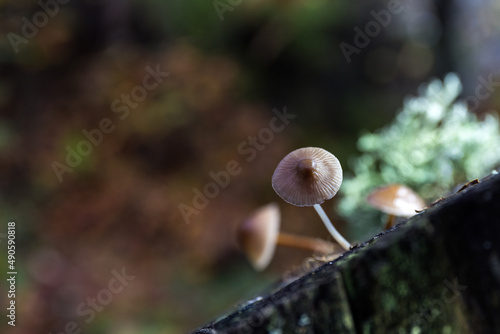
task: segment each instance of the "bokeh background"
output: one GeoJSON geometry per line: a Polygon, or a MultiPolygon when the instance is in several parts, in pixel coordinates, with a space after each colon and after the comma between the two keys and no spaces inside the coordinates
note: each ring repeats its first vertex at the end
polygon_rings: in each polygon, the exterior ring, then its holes
{"type": "MultiPolygon", "coordinates": [[[[270,179],[278,162],[291,150],[306,146],[320,146],[336,154],[349,176],[351,157],[357,154],[356,141],[361,132],[377,130],[393,118],[407,95],[414,95],[421,84],[455,71],[464,85],[463,97],[475,96],[482,79],[500,82],[499,60],[500,50],[500,2],[493,0],[378,1],[274,0],[212,1],[108,0],[0,1],[0,218],[1,270],[6,273],[6,233],[8,220],[17,223],[17,327],[7,326],[4,315],[0,327],[2,333],[64,333],[72,321],[84,333],[182,333],[194,329],[272,285],[311,254],[279,248],[270,267],[263,272],[254,272],[235,244],[235,227],[256,208],[275,200],[281,206],[284,231],[325,238],[328,234],[311,208],[297,208],[283,202],[272,190],[270,179]],[[187,222],[178,207],[182,204],[192,206],[195,189],[201,190],[211,179],[209,173],[223,171],[230,160],[238,161],[242,171],[187,222]],[[81,131],[97,129],[107,117],[115,127],[72,168],[58,178],[53,162],[64,164],[69,148],[76,150],[85,137],[81,131]],[[79,305],[104,294],[115,271],[124,270],[134,278],[87,322],[88,316],[77,312],[79,305]],[[297,116],[267,143],[260,142],[251,161],[237,149],[270,125],[274,110],[284,111],[297,116]],[[143,84],[149,68],[170,73],[140,101],[130,104],[126,115],[113,109],[113,103],[143,84]],[[368,22],[377,22],[373,13],[397,7],[389,22],[347,59],[340,48],[341,42],[355,46],[357,28],[364,32],[368,22]]],[[[500,95],[494,84],[486,96],[469,105],[471,111],[478,114],[498,109],[500,95]]],[[[335,198],[324,206],[348,239],[357,234],[335,214],[335,198]]],[[[7,285],[2,281],[0,291],[3,311],[6,306],[7,285]]]]}

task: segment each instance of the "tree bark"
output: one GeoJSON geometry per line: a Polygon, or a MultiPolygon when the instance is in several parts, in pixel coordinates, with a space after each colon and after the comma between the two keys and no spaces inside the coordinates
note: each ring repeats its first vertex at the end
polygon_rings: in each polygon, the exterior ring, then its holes
{"type": "Polygon", "coordinates": [[[328,263],[288,284],[284,284],[268,295],[257,298],[235,312],[225,316],[194,332],[201,333],[392,333],[500,333],[500,174],[487,178],[479,183],[450,196],[420,213],[347,252],[335,261],[328,263]]]}

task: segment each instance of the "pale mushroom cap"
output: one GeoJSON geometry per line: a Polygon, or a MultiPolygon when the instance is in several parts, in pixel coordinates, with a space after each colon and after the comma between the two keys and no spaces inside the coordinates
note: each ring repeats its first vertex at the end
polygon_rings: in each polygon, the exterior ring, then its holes
{"type": "Polygon", "coordinates": [[[416,210],[422,210],[425,206],[425,204],[421,197],[411,189],[403,185],[394,184],[378,188],[371,192],[367,198],[369,204],[385,213],[401,217],[410,217],[416,214],[416,210]]]}
{"type": "Polygon", "coordinates": [[[272,185],[274,190],[284,201],[297,206],[312,206],[316,204],[320,204],[329,199],[335,196],[341,185],[342,181],[342,169],[339,160],[331,153],[321,148],[311,147],[297,149],[288,154],[278,165],[272,177],[272,185]]]}
{"type": "Polygon", "coordinates": [[[254,268],[259,271],[265,269],[270,263],[275,251],[280,225],[280,211],[277,203],[272,203],[258,209],[240,225],[237,231],[237,240],[239,245],[247,257],[254,268]]]}

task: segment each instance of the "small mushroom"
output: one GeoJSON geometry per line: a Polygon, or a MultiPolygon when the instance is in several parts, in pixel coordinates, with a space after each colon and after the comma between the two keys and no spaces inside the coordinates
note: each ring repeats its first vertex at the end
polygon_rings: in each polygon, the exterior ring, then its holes
{"type": "Polygon", "coordinates": [[[277,244],[278,245],[292,247],[323,254],[329,253],[333,251],[333,244],[323,240],[314,238],[279,232],[280,222],[280,212],[277,203],[271,203],[258,209],[248,218],[239,225],[237,232],[237,241],[240,247],[247,257],[254,268],[259,271],[265,269],[272,259],[277,244]]]}
{"type": "Polygon", "coordinates": [[[335,228],[320,205],[326,200],[333,198],[341,186],[342,180],[342,169],[339,161],[334,155],[324,149],[313,147],[299,148],[285,156],[278,165],[272,177],[272,185],[274,190],[282,199],[291,204],[298,206],[313,206],[328,230],[333,237],[344,249],[349,250],[351,245],[341,235],[335,228]]]}
{"type": "Polygon", "coordinates": [[[423,199],[409,187],[399,184],[392,184],[390,185],[381,187],[376,189],[369,194],[367,198],[368,203],[375,208],[389,215],[385,228],[386,230],[394,225],[395,217],[403,217],[407,218],[416,214],[418,210],[422,210],[425,206],[423,199]]]}

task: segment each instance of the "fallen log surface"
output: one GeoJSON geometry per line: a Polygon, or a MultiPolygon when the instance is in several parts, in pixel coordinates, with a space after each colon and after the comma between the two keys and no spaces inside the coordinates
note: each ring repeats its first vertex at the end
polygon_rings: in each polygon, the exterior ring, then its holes
{"type": "Polygon", "coordinates": [[[350,333],[441,333],[500,333],[500,175],[493,175],[478,183],[450,196],[420,213],[347,252],[335,261],[326,264],[265,296],[258,297],[236,311],[220,318],[192,333],[350,333]]]}

